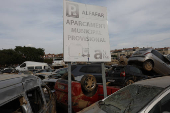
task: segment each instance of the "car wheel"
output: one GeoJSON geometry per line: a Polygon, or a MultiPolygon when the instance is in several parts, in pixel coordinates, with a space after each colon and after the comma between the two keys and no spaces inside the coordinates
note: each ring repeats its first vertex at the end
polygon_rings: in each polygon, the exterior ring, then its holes
{"type": "Polygon", "coordinates": [[[134,83],[134,81],[130,79],[129,79],[125,81],[125,86],[129,85],[134,83]]]}
{"type": "Polygon", "coordinates": [[[96,87],[96,79],[93,75],[87,74],[88,75],[84,75],[81,80],[81,85],[84,90],[88,92],[89,92],[93,91],[96,87]]]}
{"type": "MultiPolygon", "coordinates": [[[[67,80],[68,80],[68,73],[66,73],[62,75],[61,78],[67,80]]],[[[72,73],[71,75],[71,80],[74,81],[75,81],[74,75],[72,73]]]]}
{"type": "Polygon", "coordinates": [[[143,65],[143,68],[148,71],[151,71],[153,69],[153,65],[151,61],[145,61],[143,65]]]}

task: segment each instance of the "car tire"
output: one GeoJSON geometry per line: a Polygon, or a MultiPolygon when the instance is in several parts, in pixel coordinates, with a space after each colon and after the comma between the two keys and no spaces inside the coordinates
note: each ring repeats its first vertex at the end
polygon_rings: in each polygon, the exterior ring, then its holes
{"type": "Polygon", "coordinates": [[[153,65],[151,61],[145,61],[143,64],[143,68],[147,71],[151,71],[153,69],[153,65]]]}
{"type": "Polygon", "coordinates": [[[85,90],[86,92],[90,92],[94,90],[95,90],[96,86],[96,82],[97,84],[96,79],[93,75],[87,74],[88,75],[84,75],[81,79],[81,85],[84,91],[85,90]]]}
{"type": "MultiPolygon", "coordinates": [[[[61,78],[67,80],[68,80],[68,73],[66,73],[62,75],[61,78]]],[[[72,73],[71,75],[71,80],[74,81],[75,81],[74,75],[72,73]]]]}
{"type": "Polygon", "coordinates": [[[134,80],[130,79],[127,79],[125,82],[124,86],[126,86],[134,83],[134,80]]]}

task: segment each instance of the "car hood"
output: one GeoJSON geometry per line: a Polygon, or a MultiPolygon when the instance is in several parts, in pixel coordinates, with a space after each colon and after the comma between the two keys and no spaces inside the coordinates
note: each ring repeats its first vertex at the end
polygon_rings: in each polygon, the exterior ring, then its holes
{"type": "Polygon", "coordinates": [[[88,107],[79,112],[76,113],[106,113],[106,112],[100,109],[98,105],[98,102],[95,103],[88,107]]]}

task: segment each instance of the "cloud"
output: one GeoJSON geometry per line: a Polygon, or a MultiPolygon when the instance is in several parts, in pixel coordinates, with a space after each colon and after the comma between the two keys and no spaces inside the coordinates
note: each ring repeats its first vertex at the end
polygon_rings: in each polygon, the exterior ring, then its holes
{"type": "Polygon", "coordinates": [[[33,45],[31,44],[28,44],[24,46],[28,47],[33,47],[33,45]]]}
{"type": "MultiPolygon", "coordinates": [[[[33,46],[39,48],[44,48],[46,53],[63,53],[63,1],[49,0],[5,0],[1,1],[0,8],[0,48],[8,49],[9,48],[15,48],[15,46],[22,46],[31,44],[33,46]]],[[[110,42],[111,49],[119,49],[127,47],[136,47],[134,46],[143,47],[149,46],[160,47],[165,47],[169,46],[170,38],[170,6],[170,0],[165,0],[163,1],[157,0],[108,0],[73,0],[71,1],[94,5],[107,7],[108,15],[108,23],[110,42]]]]}

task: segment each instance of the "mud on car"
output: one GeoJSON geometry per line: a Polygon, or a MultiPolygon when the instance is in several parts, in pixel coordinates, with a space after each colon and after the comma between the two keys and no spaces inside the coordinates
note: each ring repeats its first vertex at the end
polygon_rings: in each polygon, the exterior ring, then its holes
{"type": "Polygon", "coordinates": [[[79,112],[80,113],[170,113],[170,106],[169,108],[170,102],[170,76],[163,76],[165,77],[161,77],[149,79],[137,82],[133,84],[127,86],[123,88],[109,96],[100,101],[99,101],[88,107],[79,112]]]}
{"type": "Polygon", "coordinates": [[[0,113],[56,113],[56,104],[54,95],[53,95],[48,87],[37,77],[32,75],[18,74],[7,74],[5,75],[0,75],[0,113]]]}

